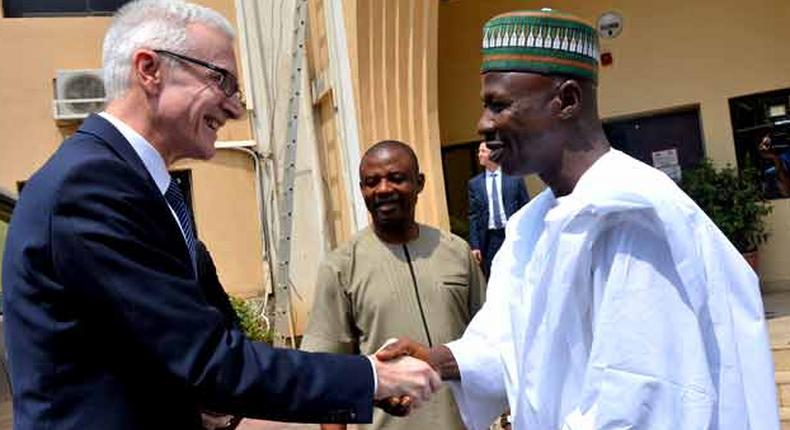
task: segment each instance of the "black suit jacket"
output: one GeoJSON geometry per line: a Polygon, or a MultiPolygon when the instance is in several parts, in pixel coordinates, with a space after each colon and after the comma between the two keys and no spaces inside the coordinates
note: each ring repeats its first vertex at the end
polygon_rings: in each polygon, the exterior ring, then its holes
{"type": "MultiPolygon", "coordinates": [[[[489,255],[485,248],[489,217],[488,201],[484,171],[471,179],[468,183],[469,209],[469,242],[472,249],[482,250],[483,255],[489,255]]],[[[501,193],[505,212],[508,218],[529,201],[529,197],[522,178],[503,174],[501,179],[502,187],[501,193]]]]}
{"type": "Polygon", "coordinates": [[[216,267],[210,253],[202,241],[196,240],[196,261],[197,275],[201,291],[208,304],[214,306],[222,315],[224,324],[228,328],[235,328],[241,330],[241,325],[237,315],[233,307],[229,297],[222,286],[217,273],[216,267]]]}
{"type": "Polygon", "coordinates": [[[14,428],[18,430],[41,429],[188,429],[201,427],[198,406],[231,414],[279,420],[309,422],[368,422],[372,416],[373,375],[368,359],[358,356],[336,356],[277,349],[246,339],[237,329],[227,326],[222,312],[208,301],[196,278],[183,237],[166,202],[132,147],[110,123],[98,116],[90,116],[76,134],[67,140],[30,180],[22,192],[9,227],[3,265],[4,323],[14,401],[14,428]]]}

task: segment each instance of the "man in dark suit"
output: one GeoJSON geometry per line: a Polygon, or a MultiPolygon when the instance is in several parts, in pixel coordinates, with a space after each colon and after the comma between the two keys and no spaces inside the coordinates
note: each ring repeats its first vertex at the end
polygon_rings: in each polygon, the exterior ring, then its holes
{"type": "Polygon", "coordinates": [[[490,151],[485,144],[481,143],[478,148],[478,157],[480,165],[486,169],[468,182],[469,208],[469,242],[473,254],[482,268],[486,277],[490,276],[490,269],[493,258],[503,242],[505,235],[504,227],[508,218],[529,201],[529,197],[521,177],[510,176],[502,173],[501,168],[489,158],[490,151]]]}
{"type": "MultiPolygon", "coordinates": [[[[195,266],[200,289],[208,304],[214,307],[221,313],[224,325],[229,329],[242,330],[241,323],[228,295],[222,286],[212,256],[202,241],[196,240],[195,266]]],[[[233,430],[240,422],[242,417],[215,412],[210,410],[202,410],[201,415],[202,425],[205,430],[233,430]]]]}
{"type": "Polygon", "coordinates": [[[14,429],[199,429],[201,408],[229,414],[287,421],[316,422],[369,422],[374,399],[406,394],[423,404],[438,387],[438,377],[429,366],[413,360],[382,362],[373,357],[318,354],[276,349],[248,340],[207,297],[196,274],[198,255],[194,230],[183,197],[166,169],[183,158],[207,159],[212,158],[218,130],[226,121],[241,116],[233,42],[233,29],[224,17],[207,8],[177,1],[147,0],[129,3],[118,12],[105,37],[103,63],[108,102],[105,112],[89,117],[75,135],[66,140],[25,186],[10,223],[3,263],[4,322],[14,405],[14,429]]]}

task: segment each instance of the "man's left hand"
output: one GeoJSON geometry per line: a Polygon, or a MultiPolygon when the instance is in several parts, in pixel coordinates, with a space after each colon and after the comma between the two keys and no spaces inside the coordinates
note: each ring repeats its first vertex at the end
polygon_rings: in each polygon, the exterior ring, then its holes
{"type": "Polygon", "coordinates": [[[391,415],[401,417],[409,415],[412,410],[412,400],[410,396],[407,395],[399,397],[395,396],[374,401],[374,406],[379,407],[387,413],[391,415]]]}
{"type": "Polygon", "coordinates": [[[472,249],[471,252],[474,259],[478,265],[482,263],[482,254],[481,250],[477,249],[472,249]]]}

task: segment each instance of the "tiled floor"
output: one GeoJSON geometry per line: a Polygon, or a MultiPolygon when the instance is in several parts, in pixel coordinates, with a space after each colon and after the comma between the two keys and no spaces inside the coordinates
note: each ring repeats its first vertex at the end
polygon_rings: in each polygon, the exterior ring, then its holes
{"type": "Polygon", "coordinates": [[[319,425],[303,424],[298,424],[282,423],[257,420],[246,420],[246,419],[241,422],[237,428],[239,430],[278,430],[282,429],[295,430],[319,430],[319,425]]]}
{"type": "Polygon", "coordinates": [[[763,298],[766,315],[768,319],[768,326],[772,347],[778,347],[790,345],[790,292],[781,292],[765,295],[763,298]]]}

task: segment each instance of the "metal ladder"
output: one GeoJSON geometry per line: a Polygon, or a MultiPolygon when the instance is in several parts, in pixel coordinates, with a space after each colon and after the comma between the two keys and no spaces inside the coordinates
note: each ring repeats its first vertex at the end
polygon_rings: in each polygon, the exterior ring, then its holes
{"type": "Polygon", "coordinates": [[[288,117],[285,148],[283,160],[283,177],[279,213],[279,235],[277,253],[277,274],[276,285],[274,289],[274,312],[275,346],[287,346],[290,332],[290,346],[295,347],[293,322],[290,309],[290,270],[293,199],[296,165],[296,157],[302,77],[302,66],[305,48],[305,43],[307,19],[307,0],[295,0],[294,27],[294,39],[290,80],[290,92],[288,104],[288,117]]]}

